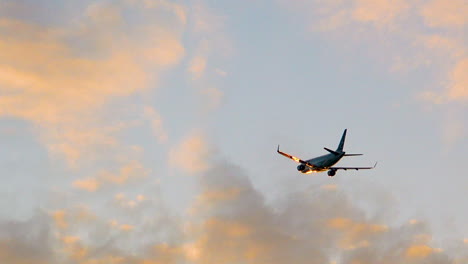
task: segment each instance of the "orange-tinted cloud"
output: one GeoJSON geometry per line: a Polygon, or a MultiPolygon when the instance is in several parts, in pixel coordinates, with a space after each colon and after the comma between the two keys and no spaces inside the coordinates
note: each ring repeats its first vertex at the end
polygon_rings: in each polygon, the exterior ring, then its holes
{"type": "Polygon", "coordinates": [[[133,200],[126,197],[125,194],[121,193],[119,193],[114,197],[116,202],[120,207],[125,208],[134,208],[139,205],[147,199],[145,196],[141,195],[137,195],[135,199],[133,200]]]}
{"type": "Polygon", "coordinates": [[[52,214],[51,214],[56,226],[61,229],[66,229],[68,226],[68,224],[65,217],[66,217],[66,212],[63,210],[59,210],[52,212],[52,214]]]}
{"type": "Polygon", "coordinates": [[[227,203],[232,200],[237,198],[241,194],[242,190],[235,188],[226,188],[228,189],[207,190],[198,195],[195,200],[188,212],[191,215],[195,215],[199,213],[204,210],[210,210],[211,207],[220,205],[217,203],[227,203]]]}
{"type": "MultiPolygon", "coordinates": [[[[120,127],[116,125],[104,115],[104,107],[115,98],[128,96],[145,89],[157,79],[160,71],[178,63],[184,55],[184,48],[180,41],[181,33],[162,23],[154,21],[144,25],[137,25],[132,35],[127,32],[129,26],[121,15],[126,5],[106,3],[88,5],[85,15],[75,23],[68,23],[68,27],[52,28],[33,24],[15,19],[0,19],[0,48],[2,52],[0,59],[0,85],[5,93],[0,99],[0,116],[11,116],[27,120],[36,124],[40,132],[41,138],[51,152],[63,155],[72,166],[76,166],[76,162],[83,158],[90,158],[95,149],[101,146],[115,146],[119,143],[114,134],[120,127]]],[[[180,17],[180,8],[168,10],[168,12],[177,12],[180,17]]]]}
{"type": "Polygon", "coordinates": [[[112,227],[122,231],[129,232],[135,229],[135,226],[128,224],[120,224],[116,219],[109,221],[109,225],[112,227]]]}
{"type": "Polygon", "coordinates": [[[61,237],[62,242],[68,245],[73,244],[80,240],[79,237],[75,236],[63,236],[65,237],[61,237]]]}
{"type": "Polygon", "coordinates": [[[371,224],[364,222],[362,223],[353,221],[352,219],[346,218],[335,218],[327,220],[327,226],[331,228],[339,230],[343,232],[339,242],[339,246],[344,249],[352,249],[369,246],[369,241],[374,235],[379,233],[388,231],[388,227],[384,225],[371,224]]]}
{"type": "Polygon", "coordinates": [[[168,140],[168,134],[163,125],[162,117],[161,117],[159,113],[157,113],[155,109],[149,106],[144,108],[144,113],[149,122],[150,122],[153,133],[157,139],[159,143],[166,143],[168,140]]]}
{"type": "Polygon", "coordinates": [[[194,79],[198,79],[199,78],[204,74],[206,67],[206,59],[200,56],[196,56],[198,57],[193,58],[190,64],[189,71],[192,75],[194,79]]]}
{"type": "Polygon", "coordinates": [[[202,90],[201,93],[205,95],[207,100],[208,101],[206,105],[207,105],[209,109],[215,109],[219,107],[220,106],[224,96],[223,92],[216,88],[206,88],[202,90]]]}
{"type": "Polygon", "coordinates": [[[313,28],[326,33],[339,34],[356,45],[365,45],[374,52],[369,52],[370,56],[376,56],[385,61],[392,61],[389,68],[393,73],[404,72],[418,68],[437,67],[441,75],[434,76],[433,87],[419,87],[418,97],[430,102],[440,104],[460,100],[466,100],[466,68],[466,49],[463,38],[463,27],[468,21],[466,14],[468,7],[463,0],[448,1],[436,0],[424,2],[401,0],[354,0],[352,1],[300,1],[294,2],[284,1],[284,5],[292,8],[293,12],[307,13],[308,21],[313,28]],[[376,30],[370,29],[365,26],[370,23],[376,26],[376,30]],[[385,45],[375,41],[385,38],[385,45]],[[433,27],[440,29],[434,33],[433,27]],[[419,23],[422,18],[426,24],[419,23]],[[385,36],[381,34],[385,31],[385,36]]]}
{"type": "Polygon", "coordinates": [[[166,29],[153,28],[147,33],[151,35],[149,40],[148,47],[144,48],[142,55],[147,57],[151,63],[158,65],[165,66],[170,66],[176,64],[180,61],[183,56],[185,52],[184,48],[180,42],[180,36],[174,34],[166,29]]]}
{"type": "Polygon", "coordinates": [[[452,83],[449,88],[448,95],[450,99],[462,99],[467,100],[468,98],[468,57],[464,58],[456,64],[451,74],[451,81],[452,83]]]}
{"type": "Polygon", "coordinates": [[[197,173],[205,171],[209,168],[209,160],[212,149],[201,134],[191,134],[185,138],[176,146],[170,150],[169,155],[169,163],[173,166],[181,169],[186,172],[191,173],[197,173]]]}
{"type": "Polygon", "coordinates": [[[468,6],[464,0],[453,0],[449,1],[439,0],[432,0],[425,5],[421,10],[421,14],[424,18],[426,24],[432,27],[445,27],[449,28],[458,27],[462,27],[467,24],[468,20],[467,16],[468,12],[468,6]]]}
{"type": "Polygon", "coordinates": [[[236,188],[229,188],[231,189],[219,190],[208,190],[199,195],[198,200],[202,203],[207,204],[205,203],[210,203],[222,201],[229,200],[236,198],[241,192],[241,190],[236,188]]]}
{"type": "Polygon", "coordinates": [[[335,184],[325,184],[327,185],[322,185],[320,188],[324,190],[333,191],[334,191],[338,190],[338,186],[335,184]]]}
{"type": "Polygon", "coordinates": [[[240,223],[212,218],[213,219],[208,219],[204,224],[206,229],[214,229],[216,233],[217,232],[221,233],[225,233],[226,236],[231,237],[244,237],[251,234],[252,232],[249,227],[240,223]]]}
{"type": "Polygon", "coordinates": [[[141,179],[147,177],[149,172],[140,162],[136,161],[131,161],[124,165],[120,168],[117,173],[114,173],[106,170],[101,172],[98,176],[101,181],[121,185],[126,183],[131,180],[141,179]]]}
{"type": "Polygon", "coordinates": [[[366,47],[366,55],[377,62],[382,62],[382,67],[387,67],[392,75],[412,75],[412,71],[427,71],[430,79],[427,83],[414,77],[417,84],[408,89],[409,96],[420,102],[428,103],[429,108],[436,104],[443,108],[450,121],[443,120],[438,126],[442,130],[443,140],[449,147],[461,139],[466,126],[462,118],[453,118],[464,115],[461,110],[455,110],[459,113],[452,113],[450,107],[456,107],[457,103],[466,101],[468,97],[466,54],[466,30],[468,6],[464,0],[445,1],[441,0],[418,1],[398,0],[382,0],[322,1],[318,0],[306,1],[285,1],[279,1],[292,11],[293,15],[302,14],[306,30],[312,29],[314,34],[322,34],[333,39],[337,47],[347,51],[359,47],[366,47]]]}
{"type": "Polygon", "coordinates": [[[90,192],[94,192],[99,188],[101,184],[97,179],[93,178],[87,178],[89,179],[78,180],[74,181],[73,184],[74,187],[79,189],[86,190],[90,192]]]}
{"type": "Polygon", "coordinates": [[[432,248],[426,245],[413,245],[406,249],[406,256],[410,258],[424,258],[436,252],[440,252],[440,250],[432,248]]]}
{"type": "Polygon", "coordinates": [[[221,104],[224,93],[215,85],[213,77],[226,76],[226,72],[211,66],[215,63],[219,65],[223,58],[229,57],[232,52],[232,42],[227,36],[224,31],[224,17],[214,10],[210,8],[202,1],[197,1],[194,5],[192,15],[193,30],[197,35],[197,41],[195,44],[195,53],[187,66],[187,70],[191,77],[193,83],[203,97],[204,110],[211,111],[218,108],[221,104]]]}
{"type": "Polygon", "coordinates": [[[127,224],[123,224],[119,226],[119,229],[123,231],[128,231],[126,232],[132,231],[135,227],[131,225],[127,224]]]}
{"type": "MultiPolygon", "coordinates": [[[[215,163],[208,171],[199,175],[200,189],[202,194],[196,202],[201,209],[179,218],[172,218],[170,213],[160,204],[136,195],[134,200],[145,200],[145,208],[133,208],[132,213],[116,214],[114,219],[95,217],[85,208],[73,208],[55,211],[41,221],[35,218],[25,223],[6,224],[0,221],[0,260],[6,263],[80,263],[171,264],[182,263],[205,264],[225,263],[274,264],[292,263],[299,264],[314,264],[331,263],[337,259],[344,263],[379,263],[383,258],[388,263],[462,263],[466,246],[457,248],[457,254],[430,246],[431,236],[427,227],[421,220],[395,227],[390,227],[375,223],[345,195],[317,188],[313,195],[306,191],[293,194],[272,206],[267,204],[262,194],[252,186],[248,176],[235,166],[215,163]]],[[[125,195],[119,194],[110,199],[128,201],[125,195]]],[[[106,206],[98,210],[107,210],[106,206]]]]}
{"type": "Polygon", "coordinates": [[[180,4],[165,0],[123,0],[127,3],[136,6],[143,6],[143,7],[148,9],[163,8],[172,12],[175,14],[182,24],[186,24],[187,22],[187,7],[180,4]]]}
{"type": "Polygon", "coordinates": [[[352,17],[357,20],[363,22],[371,22],[377,24],[388,24],[393,23],[396,18],[409,8],[409,5],[406,0],[356,0],[355,3],[354,9],[352,12],[352,17]]]}
{"type": "Polygon", "coordinates": [[[123,264],[127,263],[128,259],[128,258],[117,256],[107,255],[109,256],[97,257],[91,258],[81,262],[78,264],[123,264]]]}
{"type": "Polygon", "coordinates": [[[136,161],[129,161],[128,163],[116,170],[103,170],[95,175],[97,176],[81,179],[75,180],[72,184],[75,188],[85,190],[90,192],[94,192],[105,186],[110,184],[115,185],[122,185],[142,179],[148,176],[149,172],[140,162],[136,161]]]}

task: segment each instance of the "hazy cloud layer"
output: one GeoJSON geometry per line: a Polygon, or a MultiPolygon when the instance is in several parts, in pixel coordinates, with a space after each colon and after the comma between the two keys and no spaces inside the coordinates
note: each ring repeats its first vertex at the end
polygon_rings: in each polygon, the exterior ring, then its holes
{"type": "Polygon", "coordinates": [[[252,185],[241,168],[221,162],[199,177],[199,194],[187,215],[176,218],[163,204],[156,193],[148,197],[140,195],[132,199],[120,193],[104,211],[114,212],[115,218],[105,218],[102,211],[93,211],[85,207],[75,207],[53,212],[48,215],[39,212],[27,222],[14,222],[2,221],[0,237],[1,241],[0,259],[10,264],[25,263],[104,263],[198,263],[202,264],[227,263],[279,263],[390,263],[462,263],[468,258],[468,249],[461,239],[454,248],[437,248],[432,245],[430,231],[424,222],[413,220],[401,226],[388,226],[382,222],[375,222],[360,209],[338,188],[312,186],[304,192],[295,193],[280,201],[273,207],[266,204],[262,195],[252,185]]]}

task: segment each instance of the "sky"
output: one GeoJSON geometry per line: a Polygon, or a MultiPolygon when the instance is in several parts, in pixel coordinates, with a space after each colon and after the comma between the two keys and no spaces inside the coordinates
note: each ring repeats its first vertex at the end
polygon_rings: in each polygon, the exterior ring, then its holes
{"type": "Polygon", "coordinates": [[[327,263],[331,264],[448,263],[468,263],[468,177],[465,171],[468,128],[467,2],[463,0],[278,0],[230,1],[196,0],[94,0],[64,1],[0,0],[0,262],[11,264],[240,264],[327,263]],[[344,151],[366,155],[342,159],[339,166],[369,166],[378,161],[377,169],[365,171],[340,171],[332,178],[325,173],[299,174],[294,162],[276,154],[276,147],[304,159],[326,154],[322,147],[335,148],[345,128],[348,132],[344,151]]]}

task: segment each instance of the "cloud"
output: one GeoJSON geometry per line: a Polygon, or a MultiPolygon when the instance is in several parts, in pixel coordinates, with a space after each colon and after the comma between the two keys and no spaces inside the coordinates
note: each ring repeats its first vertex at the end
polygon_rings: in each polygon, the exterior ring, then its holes
{"type": "Polygon", "coordinates": [[[144,195],[138,195],[134,200],[130,199],[127,198],[124,193],[120,193],[115,196],[115,199],[119,206],[120,206],[123,208],[134,208],[147,200],[144,195]]]}
{"type": "Polygon", "coordinates": [[[229,74],[228,73],[220,69],[215,69],[215,73],[220,76],[225,77],[229,74]]]}
{"type": "Polygon", "coordinates": [[[135,227],[131,225],[127,224],[119,224],[116,220],[112,220],[111,222],[110,220],[110,225],[113,227],[118,229],[122,231],[128,232],[132,231],[135,227]]]}
{"type": "Polygon", "coordinates": [[[221,104],[224,96],[223,92],[216,88],[206,88],[202,90],[201,93],[206,96],[207,101],[208,101],[206,105],[207,105],[209,109],[217,109],[221,104]]]}
{"type": "Polygon", "coordinates": [[[206,67],[206,59],[202,57],[198,56],[194,58],[193,58],[190,64],[189,71],[192,75],[194,79],[197,79],[201,77],[205,71],[206,67]]]}
{"type": "MultiPolygon", "coordinates": [[[[435,107],[444,111],[446,116],[463,116],[463,107],[457,107],[468,99],[467,88],[467,73],[468,68],[465,32],[467,6],[464,1],[457,0],[453,1],[434,0],[426,1],[388,0],[369,1],[371,0],[333,1],[284,1],[280,0],[281,6],[289,9],[295,16],[302,15],[307,33],[319,34],[329,39],[337,45],[337,49],[352,49],[365,47],[366,55],[374,61],[374,66],[379,66],[388,69],[389,74],[403,78],[410,78],[414,83],[406,92],[408,97],[414,98],[416,103],[427,109],[435,107]],[[419,76],[422,71],[427,78],[423,81],[419,76]]],[[[450,146],[454,146],[452,143],[461,139],[459,131],[465,130],[466,122],[461,118],[450,117],[450,124],[444,120],[438,125],[442,130],[443,140],[450,146]]]]}
{"type": "Polygon", "coordinates": [[[227,58],[233,53],[232,42],[228,37],[224,30],[225,18],[213,9],[208,6],[202,1],[196,1],[193,6],[192,19],[191,19],[194,38],[196,41],[194,45],[194,53],[187,67],[187,70],[195,87],[207,102],[203,104],[208,106],[205,110],[214,111],[222,104],[223,93],[215,84],[217,77],[221,76],[223,77],[228,74],[214,66],[223,64],[223,59],[227,58]]]}
{"type": "Polygon", "coordinates": [[[10,116],[27,120],[33,122],[39,129],[42,141],[47,145],[51,153],[64,156],[71,166],[75,166],[79,160],[94,157],[89,154],[104,146],[117,146],[119,142],[115,135],[121,127],[117,120],[106,115],[111,102],[117,98],[125,98],[147,89],[150,85],[154,86],[161,71],[178,63],[184,55],[185,50],[181,43],[181,33],[162,23],[150,20],[145,24],[138,24],[124,19],[122,13],[126,10],[124,5],[105,3],[94,3],[87,7],[85,15],[75,22],[59,28],[48,27],[10,18],[0,20],[0,48],[3,52],[0,58],[0,82],[2,94],[0,116],[10,116]]]}
{"type": "Polygon", "coordinates": [[[55,222],[55,225],[60,229],[64,229],[68,227],[68,224],[65,219],[66,213],[64,210],[58,210],[52,213],[52,217],[55,222]]]}
{"type": "Polygon", "coordinates": [[[170,66],[176,64],[180,61],[186,51],[180,42],[179,36],[175,35],[171,32],[166,29],[154,28],[148,33],[152,36],[149,40],[151,47],[147,47],[144,51],[143,56],[147,55],[150,62],[158,64],[164,66],[170,66]]]}
{"type": "Polygon", "coordinates": [[[100,187],[100,183],[97,179],[93,178],[87,178],[89,179],[78,180],[74,181],[73,184],[74,187],[80,189],[86,190],[90,192],[94,192],[100,187]]]}
{"type": "Polygon", "coordinates": [[[62,208],[50,212],[49,215],[51,221],[50,225],[59,231],[64,231],[76,228],[77,225],[85,223],[89,223],[95,220],[98,217],[92,212],[91,212],[89,208],[81,205],[77,205],[66,209],[62,208]]]}
{"type": "Polygon", "coordinates": [[[184,26],[187,22],[187,7],[183,5],[176,3],[164,0],[124,0],[126,3],[135,6],[143,7],[147,9],[151,9],[162,8],[169,11],[173,12],[180,21],[184,26]]]}
{"type": "Polygon", "coordinates": [[[347,218],[333,218],[328,220],[327,221],[327,226],[330,228],[339,230],[343,232],[342,237],[338,243],[340,248],[349,250],[369,246],[369,240],[373,236],[379,233],[388,231],[388,227],[384,225],[373,224],[356,222],[354,220],[347,218]]]}
{"type": "Polygon", "coordinates": [[[53,246],[52,241],[53,239],[51,231],[50,224],[46,215],[40,212],[36,212],[30,220],[22,222],[18,221],[0,221],[0,261],[3,263],[14,264],[35,263],[40,264],[53,263],[53,246]]]}
{"type": "Polygon", "coordinates": [[[468,98],[468,57],[464,58],[456,64],[451,74],[451,80],[452,84],[451,84],[449,89],[448,96],[451,99],[462,99],[467,100],[468,98]]]}
{"type": "Polygon", "coordinates": [[[198,198],[201,204],[205,204],[210,203],[222,201],[235,199],[241,192],[241,190],[237,188],[225,188],[227,189],[215,190],[208,190],[202,193],[198,198]]]}
{"type": "Polygon", "coordinates": [[[296,3],[281,2],[295,13],[301,13],[307,15],[307,22],[323,34],[332,34],[339,39],[346,39],[350,45],[368,46],[368,55],[376,58],[388,65],[393,74],[419,69],[429,70],[434,68],[439,74],[432,75],[434,86],[428,87],[417,87],[419,93],[423,93],[422,97],[428,98],[429,102],[440,103],[447,103],[466,100],[465,78],[466,74],[461,74],[466,67],[466,48],[462,26],[466,24],[466,6],[462,0],[450,1],[434,0],[429,2],[398,0],[380,0],[376,1],[364,0],[355,0],[351,1],[316,1],[306,2],[300,1],[296,3]],[[428,96],[428,88],[440,91],[438,92],[431,91],[431,95],[428,96]],[[420,24],[420,19],[426,22],[420,24]]]}
{"type": "Polygon", "coordinates": [[[406,256],[410,258],[425,258],[435,252],[438,252],[439,250],[432,248],[426,245],[413,245],[406,249],[406,256]]]}
{"type": "Polygon", "coordinates": [[[315,1],[281,1],[280,3],[295,13],[314,14],[308,17],[311,19],[305,22],[309,24],[308,28],[312,28],[313,30],[327,32],[349,28],[353,31],[361,31],[361,28],[355,27],[369,24],[381,30],[386,30],[395,28],[398,23],[406,16],[412,5],[406,0],[360,0],[344,1],[340,0],[328,1],[313,0],[315,1]]]}
{"type": "Polygon", "coordinates": [[[200,194],[194,203],[191,214],[173,217],[170,211],[154,199],[137,195],[132,200],[122,193],[111,197],[113,201],[126,203],[133,201],[142,205],[125,209],[120,215],[107,210],[119,204],[102,207],[92,213],[89,208],[77,207],[55,211],[48,216],[39,214],[24,222],[10,222],[0,221],[0,261],[13,264],[26,263],[93,263],[166,264],[185,263],[190,264],[239,263],[245,264],[324,263],[395,263],[462,263],[468,252],[462,241],[456,252],[433,247],[430,231],[423,221],[414,221],[397,226],[391,226],[371,220],[377,218],[360,209],[340,190],[331,191],[315,186],[283,198],[272,204],[267,204],[262,194],[256,190],[243,170],[236,166],[226,163],[211,164],[208,170],[198,175],[200,194]]]}
{"type": "Polygon", "coordinates": [[[80,240],[80,238],[76,236],[63,236],[65,237],[61,237],[62,242],[69,245],[74,244],[80,240]]]}
{"type": "Polygon", "coordinates": [[[118,173],[113,173],[109,171],[102,171],[98,176],[101,180],[107,182],[117,184],[124,184],[131,180],[141,179],[146,177],[148,175],[149,171],[143,167],[141,163],[137,161],[130,161],[119,169],[118,173]]]}
{"type": "Polygon", "coordinates": [[[72,184],[75,188],[88,191],[90,192],[94,192],[110,184],[113,185],[123,185],[128,183],[137,181],[143,179],[147,177],[150,171],[147,169],[145,169],[141,163],[137,161],[129,161],[118,169],[111,170],[111,169],[102,170],[93,177],[75,180],[72,184]]]}
{"type": "Polygon", "coordinates": [[[335,184],[325,184],[327,185],[322,185],[320,188],[324,190],[333,191],[334,191],[338,190],[338,186],[335,184]]]}
{"type": "Polygon", "coordinates": [[[193,241],[198,255],[195,263],[227,263],[231,262],[240,263],[325,263],[325,257],[318,249],[305,245],[300,237],[295,238],[288,228],[282,216],[274,213],[264,203],[263,198],[253,187],[246,176],[239,168],[229,165],[216,166],[202,176],[201,183],[202,193],[224,192],[232,194],[232,190],[239,190],[237,195],[213,195],[202,204],[198,204],[193,217],[195,225],[188,232],[188,239],[193,241]]]}
{"type": "Polygon", "coordinates": [[[426,224],[420,222],[394,227],[374,222],[343,193],[315,187],[313,192],[307,191],[293,194],[271,206],[266,204],[263,197],[251,184],[247,175],[238,167],[228,164],[217,164],[201,176],[200,181],[202,194],[196,202],[189,219],[185,219],[189,223],[185,236],[194,254],[191,260],[195,263],[271,263],[329,263],[339,258],[341,263],[414,263],[409,261],[423,260],[427,263],[450,263],[453,259],[441,250],[430,246],[431,241],[426,224]],[[420,249],[424,250],[422,245],[430,248],[431,252],[416,257],[420,249]]]}
{"type": "Polygon", "coordinates": [[[467,24],[468,20],[466,15],[468,12],[468,6],[464,0],[454,0],[450,1],[438,0],[432,0],[425,5],[421,10],[421,14],[423,17],[426,24],[431,27],[444,27],[449,28],[458,27],[462,27],[467,24]]]}
{"type": "Polygon", "coordinates": [[[224,24],[225,17],[216,12],[211,8],[203,1],[198,1],[193,6],[194,10],[193,15],[194,31],[198,33],[218,33],[223,30],[224,24]]]}
{"type": "Polygon", "coordinates": [[[174,167],[178,168],[186,172],[191,173],[197,173],[205,171],[209,168],[209,158],[213,151],[209,145],[206,141],[203,135],[196,133],[189,135],[185,138],[176,146],[171,149],[169,153],[169,164],[174,167]]]}
{"type": "Polygon", "coordinates": [[[162,116],[158,113],[156,111],[153,107],[149,106],[148,106],[144,108],[144,113],[149,122],[150,122],[153,133],[157,139],[159,143],[167,143],[168,139],[168,134],[163,125],[162,116]]]}
{"type": "Polygon", "coordinates": [[[390,24],[394,22],[396,18],[409,8],[409,5],[406,0],[356,0],[355,3],[354,9],[352,12],[352,17],[358,21],[365,22],[371,22],[377,24],[390,24]]]}

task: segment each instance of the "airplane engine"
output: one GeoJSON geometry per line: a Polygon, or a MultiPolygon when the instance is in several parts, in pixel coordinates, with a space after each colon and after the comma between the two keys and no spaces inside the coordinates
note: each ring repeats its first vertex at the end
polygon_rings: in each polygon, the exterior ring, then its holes
{"type": "Polygon", "coordinates": [[[336,172],[336,170],[329,170],[328,172],[328,176],[332,177],[335,176],[336,172]]]}
{"type": "Polygon", "coordinates": [[[297,166],[297,170],[302,173],[306,173],[310,171],[310,167],[309,169],[306,165],[303,164],[301,164],[297,166]]]}

